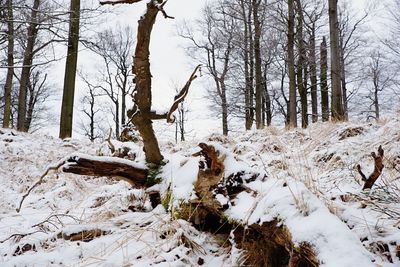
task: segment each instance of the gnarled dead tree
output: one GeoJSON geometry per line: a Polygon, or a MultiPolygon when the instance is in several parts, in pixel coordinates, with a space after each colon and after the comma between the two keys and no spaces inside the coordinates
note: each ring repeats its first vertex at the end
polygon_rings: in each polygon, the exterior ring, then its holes
{"type": "Polygon", "coordinates": [[[378,149],[378,155],[374,152],[371,153],[372,158],[373,156],[374,162],[374,170],[367,179],[366,175],[362,172],[361,167],[359,164],[356,166],[358,171],[362,178],[362,179],[365,183],[363,187],[363,190],[367,189],[371,189],[374,184],[381,174],[384,167],[383,162],[384,151],[380,145],[378,149]]]}

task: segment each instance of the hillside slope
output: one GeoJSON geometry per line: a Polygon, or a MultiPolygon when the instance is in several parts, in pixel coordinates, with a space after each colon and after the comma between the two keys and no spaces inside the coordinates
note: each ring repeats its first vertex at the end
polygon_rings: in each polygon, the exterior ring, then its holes
{"type": "MultiPolygon", "coordinates": [[[[186,201],[195,198],[193,183],[197,177],[199,159],[190,155],[199,150],[196,143],[183,143],[177,146],[167,142],[162,143],[162,150],[167,162],[159,175],[163,179],[158,188],[164,197],[170,193],[170,210],[166,211],[161,204],[153,210],[144,190],[131,188],[128,183],[115,181],[104,177],[85,177],[62,173],[50,173],[43,183],[28,196],[19,214],[15,210],[23,194],[48,166],[73,153],[96,154],[100,149],[104,155],[108,153],[105,145],[101,146],[78,140],[62,141],[51,137],[25,134],[0,128],[0,193],[3,197],[0,203],[0,266],[233,266],[241,260],[241,251],[218,236],[196,230],[190,223],[176,218],[173,211],[186,201]]],[[[260,173],[259,178],[245,183],[253,192],[241,192],[233,199],[226,199],[223,195],[217,196],[220,202],[227,205],[226,215],[239,222],[251,225],[276,220],[284,224],[296,244],[308,243],[314,248],[322,266],[398,266],[400,253],[400,121],[395,119],[379,124],[316,124],[306,130],[287,130],[274,128],[238,134],[230,137],[213,135],[201,141],[212,145],[225,156],[225,177],[239,171],[260,173]],[[372,153],[380,144],[385,151],[384,171],[371,192],[361,192],[362,182],[354,167],[360,163],[365,173],[369,174],[373,167],[372,153]]],[[[131,143],[130,147],[135,153],[137,162],[143,164],[144,156],[139,146],[131,143]]]]}

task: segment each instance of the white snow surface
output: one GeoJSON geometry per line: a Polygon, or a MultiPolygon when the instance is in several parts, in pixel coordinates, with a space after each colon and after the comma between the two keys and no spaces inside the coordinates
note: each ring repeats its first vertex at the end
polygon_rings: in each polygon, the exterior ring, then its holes
{"type": "MultiPolygon", "coordinates": [[[[174,145],[168,142],[160,142],[162,151],[167,163],[157,176],[163,180],[151,189],[159,189],[163,197],[170,191],[172,208],[177,208],[183,202],[196,198],[192,185],[197,179],[199,158],[191,155],[200,150],[196,143],[201,142],[213,145],[225,159],[225,177],[240,171],[259,174],[255,180],[244,184],[251,190],[241,192],[232,201],[219,194],[215,199],[230,207],[224,212],[232,219],[250,225],[276,220],[287,227],[295,244],[308,243],[314,248],[322,266],[342,267],[351,266],[400,266],[400,261],[395,251],[400,248],[400,119],[396,118],[376,124],[346,123],[341,124],[319,123],[312,125],[307,129],[288,130],[271,127],[264,130],[245,132],[228,137],[213,135],[206,139],[174,145]],[[373,168],[373,160],[369,153],[376,150],[380,144],[385,152],[383,173],[371,191],[361,193],[362,181],[355,169],[355,164],[360,164],[367,177],[373,168]],[[388,245],[389,254],[378,250],[379,244],[388,245]],[[343,135],[356,127],[360,130],[353,136],[343,135]]],[[[99,155],[110,156],[106,146],[73,139],[64,141],[46,136],[25,134],[11,130],[0,129],[0,236],[0,266],[197,266],[200,259],[204,260],[203,266],[232,266],[239,257],[240,251],[234,247],[222,247],[220,242],[210,234],[198,231],[187,222],[173,217],[162,205],[152,208],[144,190],[131,188],[126,182],[113,180],[103,177],[88,177],[62,173],[51,173],[26,199],[19,214],[15,211],[23,194],[43,172],[47,167],[70,155],[99,155]],[[88,242],[65,240],[56,235],[60,233],[69,234],[95,229],[101,229],[105,234],[88,242]],[[22,253],[24,245],[36,246],[22,253]]],[[[131,166],[146,167],[140,144],[113,142],[118,147],[127,146],[137,155],[131,166]]]]}

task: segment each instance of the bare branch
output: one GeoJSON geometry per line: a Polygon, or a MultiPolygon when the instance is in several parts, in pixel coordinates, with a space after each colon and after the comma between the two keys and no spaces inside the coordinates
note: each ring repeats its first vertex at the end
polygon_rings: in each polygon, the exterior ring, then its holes
{"type": "Polygon", "coordinates": [[[188,93],[188,91],[193,80],[197,78],[196,72],[201,69],[201,65],[198,65],[195,69],[191,75],[189,79],[185,85],[182,89],[174,98],[174,102],[171,107],[167,115],[167,122],[170,123],[174,123],[175,121],[175,117],[171,117],[173,112],[176,111],[176,110],[181,102],[183,102],[188,93]]]}

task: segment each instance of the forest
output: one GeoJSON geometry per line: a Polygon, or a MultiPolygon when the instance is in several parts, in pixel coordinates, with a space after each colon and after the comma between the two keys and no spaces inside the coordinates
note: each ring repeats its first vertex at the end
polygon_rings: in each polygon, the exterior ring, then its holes
{"type": "Polygon", "coordinates": [[[97,1],[63,0],[0,0],[0,194],[6,198],[0,206],[0,262],[6,266],[272,266],[398,266],[400,258],[400,80],[397,74],[400,50],[397,36],[400,32],[400,1],[294,0],[214,0],[201,3],[196,17],[184,17],[191,7],[184,0],[101,0],[97,1]],[[186,65],[178,59],[160,64],[162,52],[176,58],[174,51],[164,51],[167,42],[176,42],[176,50],[185,57],[186,65]],[[174,35],[160,43],[156,36],[167,22],[175,29],[161,36],[174,35]],[[180,77],[159,80],[170,68],[178,71],[180,77]],[[202,116],[208,118],[208,122],[197,120],[202,116]]]}

